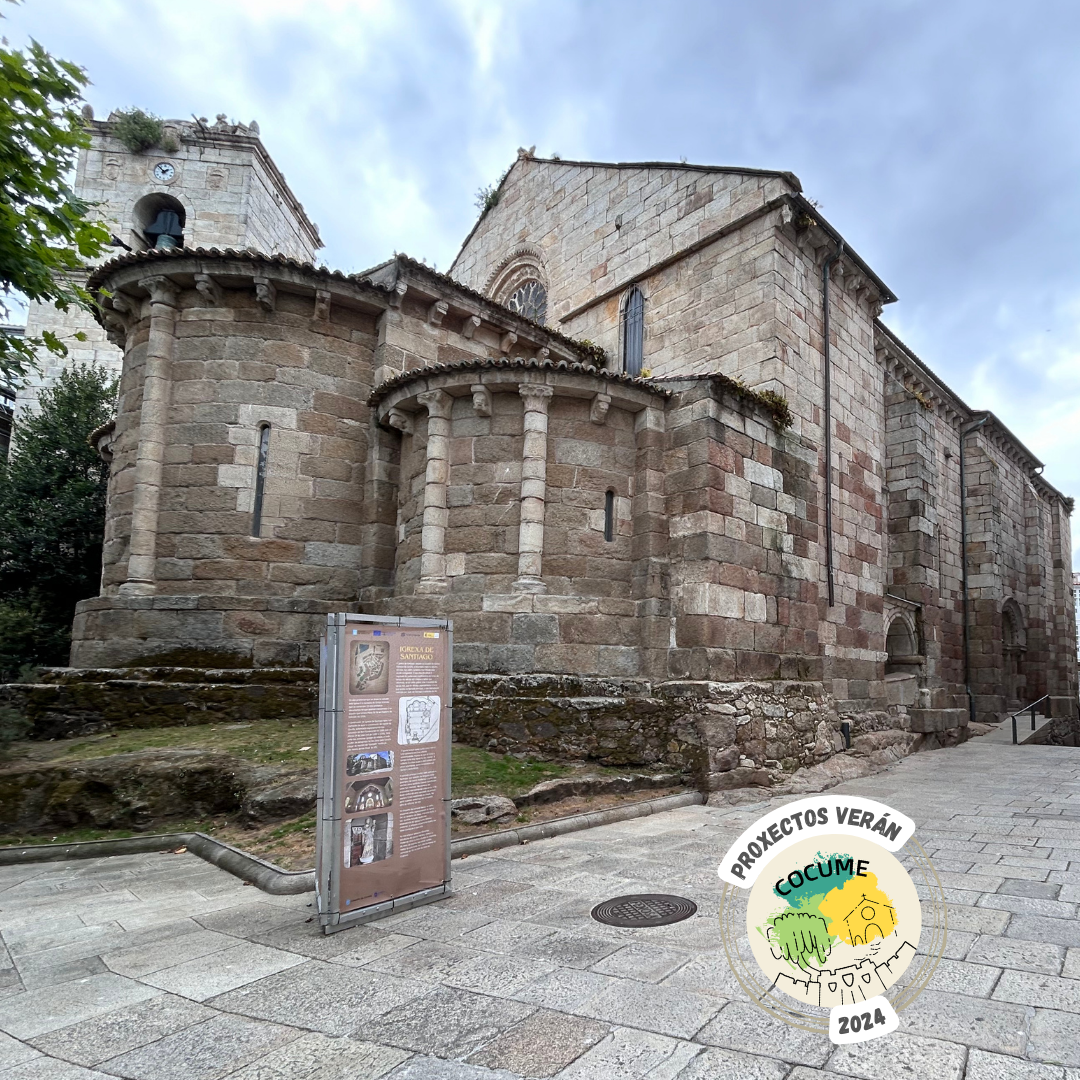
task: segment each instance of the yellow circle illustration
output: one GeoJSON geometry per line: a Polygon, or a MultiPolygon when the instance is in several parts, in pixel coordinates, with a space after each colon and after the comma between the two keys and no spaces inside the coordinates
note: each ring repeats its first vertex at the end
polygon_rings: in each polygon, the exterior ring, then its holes
{"type": "Polygon", "coordinates": [[[913,881],[895,856],[876,843],[858,837],[835,835],[810,838],[784,850],[769,862],[752,888],[747,905],[747,929],[753,954],[772,987],[803,1003],[829,1008],[857,1003],[882,994],[898,980],[916,955],[922,928],[920,903],[913,881]]]}

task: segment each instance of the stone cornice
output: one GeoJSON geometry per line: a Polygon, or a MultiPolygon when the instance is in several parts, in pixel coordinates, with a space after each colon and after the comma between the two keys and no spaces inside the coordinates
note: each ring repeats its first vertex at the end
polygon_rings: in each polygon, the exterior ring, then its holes
{"type": "Polygon", "coordinates": [[[1074,500],[1053,487],[1037,470],[1043,469],[1043,464],[1011,431],[994,413],[984,410],[973,410],[943,382],[890,330],[879,321],[875,321],[875,353],[884,370],[927,407],[940,414],[959,436],[960,428],[985,416],[988,420],[977,433],[1007,459],[1019,468],[1043,497],[1060,500],[1071,512],[1074,500]]]}
{"type": "Polygon", "coordinates": [[[440,322],[470,338],[464,327],[469,323],[475,333],[477,319],[504,335],[516,335],[516,341],[538,352],[544,350],[555,359],[573,362],[588,361],[591,350],[565,335],[531,321],[450,278],[403,255],[360,274],[349,275],[285,256],[232,249],[200,248],[175,248],[126,253],[93,270],[87,284],[106,310],[113,306],[103,290],[116,294],[150,275],[168,276],[187,289],[198,289],[206,304],[220,303],[220,288],[237,287],[260,280],[265,295],[270,295],[265,285],[318,299],[327,313],[341,300],[374,312],[416,303],[424,308],[416,317],[423,322],[429,321],[432,304],[446,304],[440,322]]]}
{"type": "Polygon", "coordinates": [[[375,389],[368,399],[368,404],[375,408],[378,423],[403,430],[401,414],[416,409],[423,395],[434,390],[444,391],[454,397],[470,397],[475,405],[478,395],[487,406],[487,395],[500,392],[522,393],[521,388],[548,388],[555,397],[575,397],[592,404],[599,393],[610,398],[610,406],[638,412],[654,404],[657,398],[666,399],[671,393],[647,381],[611,373],[585,365],[502,358],[490,360],[478,359],[416,368],[383,383],[375,389]]]}

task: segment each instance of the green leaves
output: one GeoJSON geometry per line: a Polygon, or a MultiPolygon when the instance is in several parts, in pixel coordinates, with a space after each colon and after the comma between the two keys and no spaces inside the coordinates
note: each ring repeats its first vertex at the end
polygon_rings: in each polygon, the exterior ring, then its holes
{"type": "Polygon", "coordinates": [[[0,464],[0,597],[0,673],[8,678],[25,663],[65,664],[70,625],[76,602],[99,592],[108,468],[86,441],[89,434],[112,416],[117,384],[100,365],[76,365],[63,371],[55,385],[41,393],[38,413],[25,415],[17,423],[10,459],[0,464]]]}
{"type": "MultiPolygon", "coordinates": [[[[67,182],[74,170],[79,150],[90,142],[77,106],[88,78],[77,65],[51,57],[35,40],[25,52],[0,47],[0,319],[9,319],[11,299],[16,296],[54,304],[62,311],[74,306],[90,309],[93,303],[82,282],[84,263],[102,253],[110,238],[107,230],[89,218],[92,207],[75,196],[67,182]]],[[[43,347],[62,356],[67,351],[53,334],[37,339],[0,334],[0,377],[11,382],[37,367],[35,351],[43,347]]]]}

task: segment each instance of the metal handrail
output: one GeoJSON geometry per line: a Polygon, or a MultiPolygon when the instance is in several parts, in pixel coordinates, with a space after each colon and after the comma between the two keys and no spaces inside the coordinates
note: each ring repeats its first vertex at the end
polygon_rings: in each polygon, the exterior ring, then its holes
{"type": "Polygon", "coordinates": [[[1030,711],[1031,723],[1031,731],[1035,732],[1035,708],[1043,702],[1049,700],[1051,695],[1047,694],[1029,705],[1024,707],[1009,718],[1012,722],[1012,741],[1014,745],[1018,745],[1017,728],[1017,717],[1022,714],[1030,711]]]}

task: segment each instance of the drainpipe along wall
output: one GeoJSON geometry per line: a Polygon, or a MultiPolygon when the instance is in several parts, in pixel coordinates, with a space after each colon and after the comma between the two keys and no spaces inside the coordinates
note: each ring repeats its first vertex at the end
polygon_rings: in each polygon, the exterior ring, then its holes
{"type": "Polygon", "coordinates": [[[830,275],[832,267],[838,262],[845,250],[842,240],[838,244],[835,254],[823,262],[822,275],[823,328],[823,369],[825,485],[825,532],[828,603],[831,608],[835,603],[833,527],[832,464],[831,374],[830,275]]]}
{"type": "Polygon", "coordinates": [[[990,417],[986,416],[960,430],[959,439],[960,509],[961,551],[962,617],[964,656],[964,680],[969,712],[969,722],[975,722],[975,706],[971,683],[970,632],[967,542],[966,505],[965,443],[967,436],[984,425],[990,417]]]}

